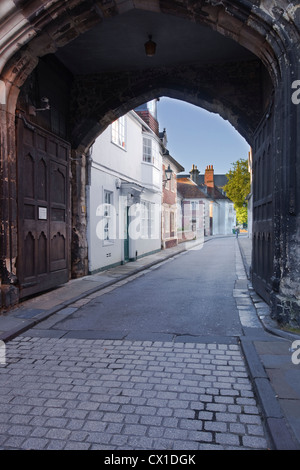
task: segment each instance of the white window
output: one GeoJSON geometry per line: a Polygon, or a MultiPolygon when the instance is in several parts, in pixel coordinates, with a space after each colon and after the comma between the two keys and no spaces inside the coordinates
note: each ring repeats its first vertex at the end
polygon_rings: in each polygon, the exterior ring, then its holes
{"type": "Polygon", "coordinates": [[[170,215],[169,211],[165,211],[164,216],[164,221],[165,225],[164,229],[166,237],[167,236],[169,236],[170,232],[170,215]]]}
{"type": "Polygon", "coordinates": [[[159,146],[157,142],[153,141],[152,144],[152,150],[153,164],[157,167],[159,167],[159,146]]]}
{"type": "Polygon", "coordinates": [[[149,138],[144,137],[143,140],[143,161],[145,162],[152,163],[152,140],[149,138]]]}
{"type": "Polygon", "coordinates": [[[154,116],[156,119],[156,100],[153,100],[149,102],[148,101],[147,106],[149,110],[153,117],[154,116]]]}
{"type": "Polygon", "coordinates": [[[159,167],[159,146],[157,142],[152,139],[148,137],[144,137],[143,140],[143,161],[149,163],[151,163],[157,167],[159,167]]]}
{"type": "Polygon", "coordinates": [[[112,213],[113,193],[109,191],[104,191],[104,215],[103,213],[104,219],[104,241],[108,242],[112,242],[113,240],[113,226],[112,213]]]}
{"type": "Polygon", "coordinates": [[[174,212],[170,212],[170,236],[173,237],[174,237],[175,233],[175,216],[174,212]]]}
{"type": "Polygon", "coordinates": [[[140,207],[141,213],[141,238],[148,239],[152,239],[156,236],[155,213],[155,204],[145,201],[141,201],[140,207]]]}
{"type": "Polygon", "coordinates": [[[147,239],[149,236],[149,203],[142,201],[140,206],[141,208],[141,237],[147,239]]]}
{"type": "Polygon", "coordinates": [[[126,142],[125,137],[126,139],[125,133],[126,131],[125,126],[126,128],[125,116],[122,116],[117,120],[112,123],[112,142],[117,145],[124,149],[126,148],[126,142]]]}
{"type": "MultiPolygon", "coordinates": [[[[157,215],[156,208],[157,210],[157,205],[153,203],[150,203],[150,215],[149,213],[150,221],[150,238],[152,239],[156,239],[159,237],[158,232],[159,228],[157,224],[157,215]]],[[[160,213],[160,205],[159,207],[159,215],[160,213]]]]}

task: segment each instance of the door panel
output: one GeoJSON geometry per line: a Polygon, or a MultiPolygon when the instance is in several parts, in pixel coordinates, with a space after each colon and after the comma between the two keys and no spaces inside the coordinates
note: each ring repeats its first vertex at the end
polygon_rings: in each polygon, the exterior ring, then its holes
{"type": "Polygon", "coordinates": [[[69,184],[68,177],[69,173],[68,158],[70,151],[70,147],[68,143],[37,127],[32,125],[22,118],[17,119],[18,179],[18,258],[17,264],[21,298],[51,288],[68,281],[69,277],[69,184]]]}
{"type": "Polygon", "coordinates": [[[260,296],[267,302],[269,302],[272,285],[272,278],[274,266],[273,253],[273,196],[273,183],[274,179],[273,174],[273,149],[271,143],[271,128],[272,112],[261,125],[256,134],[255,143],[253,150],[253,225],[252,256],[252,280],[253,286],[260,296]]]}

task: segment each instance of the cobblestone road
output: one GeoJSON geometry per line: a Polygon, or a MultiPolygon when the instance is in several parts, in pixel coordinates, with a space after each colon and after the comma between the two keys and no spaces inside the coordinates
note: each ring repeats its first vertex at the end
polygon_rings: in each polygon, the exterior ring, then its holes
{"type": "Polygon", "coordinates": [[[264,449],[268,447],[258,408],[238,344],[206,344],[195,343],[104,340],[57,339],[20,336],[7,344],[6,358],[8,364],[0,366],[0,445],[1,449],[152,449],[188,450],[207,449],[264,449]]]}

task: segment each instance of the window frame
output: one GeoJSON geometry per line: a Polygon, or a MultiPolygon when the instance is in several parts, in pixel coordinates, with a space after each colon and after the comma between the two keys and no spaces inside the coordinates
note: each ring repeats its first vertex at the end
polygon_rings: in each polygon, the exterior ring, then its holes
{"type": "Polygon", "coordinates": [[[152,163],[152,140],[151,138],[147,136],[143,136],[143,162],[146,163],[152,163]],[[145,149],[150,149],[150,152],[145,152],[145,149]],[[151,145],[150,146],[148,145],[149,141],[151,145]],[[148,141],[147,145],[146,142],[146,141],[148,141]]]}
{"type": "Polygon", "coordinates": [[[175,236],[175,213],[174,211],[170,211],[170,236],[171,238],[175,236]]]}
{"type": "Polygon", "coordinates": [[[151,164],[152,165],[157,168],[159,168],[159,157],[160,153],[159,148],[159,144],[152,136],[145,134],[143,136],[143,154],[142,159],[143,163],[151,164]],[[145,152],[145,148],[150,149],[150,152],[145,152]],[[146,146],[146,141],[148,141],[148,142],[146,146]],[[148,144],[150,143],[151,145],[148,144]]]}
{"type": "Polygon", "coordinates": [[[111,141],[112,143],[120,148],[125,151],[127,150],[127,123],[126,116],[121,116],[121,117],[114,121],[111,125],[111,141]]]}
{"type": "Polygon", "coordinates": [[[155,204],[152,202],[144,200],[140,200],[140,213],[141,235],[141,239],[145,240],[148,239],[153,239],[155,235],[155,204]]]}
{"type": "Polygon", "coordinates": [[[112,212],[113,202],[114,193],[111,191],[103,189],[103,199],[104,203],[103,216],[104,221],[103,228],[103,245],[110,245],[114,244],[114,239],[109,237],[113,232],[113,221],[112,216],[113,216],[112,212]],[[108,238],[106,238],[105,234],[106,230],[106,226],[107,228],[108,238]],[[107,201],[108,196],[109,197],[109,201],[107,201]]]}

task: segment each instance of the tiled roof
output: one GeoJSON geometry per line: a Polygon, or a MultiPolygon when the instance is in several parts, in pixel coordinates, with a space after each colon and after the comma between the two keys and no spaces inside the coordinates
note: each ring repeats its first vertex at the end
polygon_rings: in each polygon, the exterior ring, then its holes
{"type": "MultiPolygon", "coordinates": [[[[202,184],[199,180],[199,176],[202,176],[204,181],[204,175],[198,175],[197,181],[198,185],[190,178],[186,175],[177,175],[177,184],[179,183],[183,183],[191,185],[191,184],[194,185],[199,188],[199,189],[204,195],[204,197],[213,199],[215,200],[220,199],[225,200],[229,198],[220,190],[222,189],[217,186],[211,187],[205,185],[203,181],[202,184]]],[[[222,178],[225,185],[225,181],[226,175],[215,175],[214,177],[218,176],[220,177],[218,181],[221,181],[222,178]]]]}
{"type": "MultiPolygon", "coordinates": [[[[228,179],[226,175],[224,174],[214,174],[214,182],[215,186],[220,187],[222,187],[226,185],[228,181],[228,179]]],[[[198,185],[204,184],[204,174],[199,174],[197,177],[197,181],[198,185]]]]}
{"type": "Polygon", "coordinates": [[[207,194],[213,199],[223,199],[225,200],[229,198],[225,195],[215,186],[216,187],[207,187],[207,194]]]}
{"type": "Polygon", "coordinates": [[[179,176],[178,177],[178,183],[181,183],[193,185],[195,186],[195,183],[188,177],[183,177],[183,178],[179,176]]]}
{"type": "Polygon", "coordinates": [[[186,179],[180,179],[180,181],[177,181],[177,192],[183,197],[192,199],[203,198],[203,199],[208,197],[204,192],[200,190],[198,186],[190,180],[184,182],[182,181],[186,179]]]}
{"type": "Polygon", "coordinates": [[[167,159],[168,160],[176,166],[178,170],[178,172],[180,172],[184,171],[184,167],[172,157],[167,149],[166,148],[163,155],[163,159],[167,159]]]}

